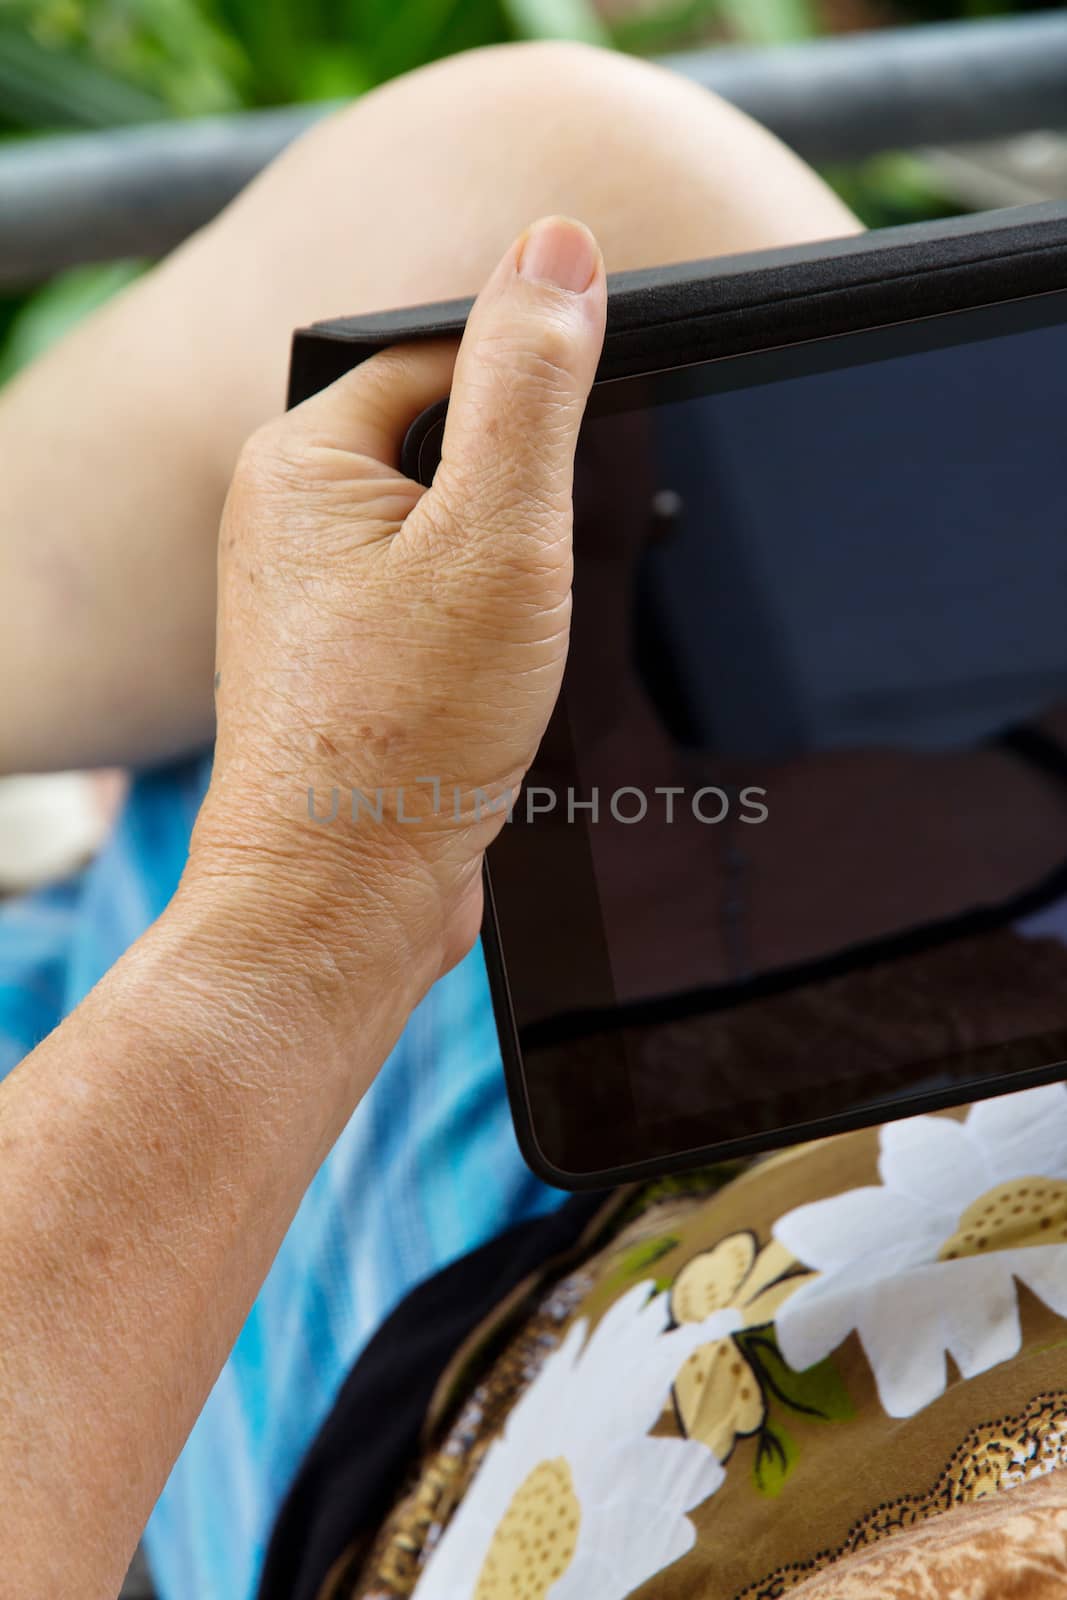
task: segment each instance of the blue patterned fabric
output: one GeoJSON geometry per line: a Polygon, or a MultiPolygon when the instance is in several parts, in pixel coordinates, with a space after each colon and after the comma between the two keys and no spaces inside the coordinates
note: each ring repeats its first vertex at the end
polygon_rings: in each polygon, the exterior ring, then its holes
{"type": "MultiPolygon", "coordinates": [[[[308,1192],[265,1285],[154,1512],[145,1539],[162,1600],[246,1600],[253,1595],[277,1506],[348,1369],[376,1326],[413,1284],[516,1220],[545,1212],[566,1197],[538,1182],[524,1167],[513,1136],[481,953],[477,950],[427,996],[308,1192]]],[[[145,775],[136,782],[114,837],[95,863],[70,882],[0,906],[0,1076],[51,1030],[165,906],[177,883],[211,767],[207,757],[145,775]]]]}

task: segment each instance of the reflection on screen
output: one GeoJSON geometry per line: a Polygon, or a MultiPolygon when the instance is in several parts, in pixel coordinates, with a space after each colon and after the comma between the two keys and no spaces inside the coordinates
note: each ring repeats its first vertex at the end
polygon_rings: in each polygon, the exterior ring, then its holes
{"type": "Polygon", "coordinates": [[[805,374],[791,352],[778,379],[711,393],[591,417],[584,430],[575,486],[575,610],[565,696],[528,783],[546,794],[532,821],[519,811],[492,858],[505,954],[534,1097],[540,1071],[545,1119],[562,1116],[552,1097],[585,1056],[593,1079],[582,1123],[691,1114],[767,1124],[1006,1069],[1005,1044],[1067,1028],[1067,484],[1062,437],[1067,398],[1067,328],[1058,325],[805,374]],[[625,1038],[626,1069],[608,1072],[596,1049],[606,1031],[625,1038]],[[561,921],[551,884],[567,883],[569,915],[561,921]],[[830,1097],[813,1107],[812,1082],[830,1097]]]}

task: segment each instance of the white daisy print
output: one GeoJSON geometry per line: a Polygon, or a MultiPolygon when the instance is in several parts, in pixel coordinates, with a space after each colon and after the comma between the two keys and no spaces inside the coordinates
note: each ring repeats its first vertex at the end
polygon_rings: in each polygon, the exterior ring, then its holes
{"type": "Polygon", "coordinates": [[[966,1379],[1017,1355],[1021,1342],[1016,1282],[1024,1284],[1058,1316],[1067,1317],[1067,1085],[1057,1084],[975,1104],[962,1122],[946,1116],[923,1116],[885,1126],[880,1135],[879,1185],[855,1190],[801,1207],[779,1219],[774,1236],[817,1274],[784,1303],[777,1316],[778,1345],[789,1364],[800,1371],[825,1357],[855,1329],[873,1370],[881,1402],[892,1417],[911,1416],[945,1392],[948,1354],[966,1379]]]}
{"type": "Polygon", "coordinates": [[[742,1321],[735,1310],[720,1311],[702,1323],[668,1331],[667,1297],[643,1282],[613,1304],[587,1341],[587,1322],[577,1321],[510,1414],[502,1437],[492,1445],[467,1494],[433,1552],[415,1590],[415,1600],[589,1600],[620,1600],[689,1551],[696,1535],[685,1513],[716,1492],[725,1473],[711,1450],[697,1441],[647,1437],[659,1416],[676,1373],[694,1347],[736,1331],[742,1321]]]}

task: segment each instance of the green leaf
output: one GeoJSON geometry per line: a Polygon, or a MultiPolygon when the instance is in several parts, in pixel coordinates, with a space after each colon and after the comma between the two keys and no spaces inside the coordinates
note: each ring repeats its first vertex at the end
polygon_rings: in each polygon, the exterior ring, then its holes
{"type": "Polygon", "coordinates": [[[239,43],[249,63],[250,77],[249,97],[255,104],[282,104],[297,98],[305,53],[323,45],[327,31],[318,14],[319,7],[311,0],[304,4],[295,4],[290,0],[218,0],[219,15],[230,33],[239,43]]]}
{"type": "Polygon", "coordinates": [[[799,1451],[793,1439],[780,1423],[766,1425],[758,1435],[756,1457],[753,1468],[753,1476],[756,1489],[765,1496],[776,1497],[783,1488],[798,1459],[799,1451]]]}
{"type": "Polygon", "coordinates": [[[504,0],[504,11],[519,34],[525,38],[568,39],[597,44],[610,43],[607,29],[589,0],[504,0]]]}
{"type": "MultiPolygon", "coordinates": [[[[388,18],[383,17],[367,44],[377,82],[390,79],[446,52],[445,36],[462,0],[407,0],[406,4],[394,6],[388,18]]],[[[501,34],[500,19],[497,13],[495,29],[488,34],[481,32],[474,42],[483,43],[498,39],[501,34]]]]}
{"type": "Polygon", "coordinates": [[[437,38],[435,49],[436,55],[446,55],[485,44],[507,41],[513,37],[513,26],[504,13],[502,0],[460,0],[437,38]]]}
{"type": "Polygon", "coordinates": [[[85,40],[95,60],[112,72],[159,95],[172,112],[182,115],[205,115],[237,109],[249,95],[251,67],[238,41],[212,15],[211,0],[125,0],[121,8],[111,0],[86,8],[85,40]]]}
{"type": "Polygon", "coordinates": [[[835,165],[824,169],[823,176],[868,227],[877,227],[956,214],[958,207],[944,192],[935,175],[921,157],[909,152],[886,152],[853,166],[835,165]]]}
{"type": "Polygon", "coordinates": [[[613,20],[611,28],[612,39],[617,48],[635,53],[664,52],[687,44],[708,46],[713,40],[711,30],[721,11],[721,0],[676,0],[646,12],[638,10],[632,15],[625,14],[613,20]]]}
{"type": "Polygon", "coordinates": [[[7,123],[42,128],[98,127],[155,120],[166,114],[167,107],[159,97],[118,77],[79,55],[41,43],[24,27],[0,25],[0,114],[7,123]]]}
{"type": "Polygon", "coordinates": [[[376,79],[363,58],[357,51],[332,47],[307,51],[301,56],[296,81],[300,99],[309,101],[354,98],[374,86],[376,79]]]}
{"type": "MultiPolygon", "coordinates": [[[[624,1253],[611,1276],[610,1282],[613,1286],[646,1273],[655,1263],[678,1245],[679,1240],[672,1236],[661,1236],[657,1238],[641,1241],[624,1253]]],[[[666,1287],[657,1281],[657,1288],[666,1287]]]]}
{"type": "Polygon", "coordinates": [[[719,0],[720,14],[738,39],[754,44],[779,44],[809,37],[820,31],[814,0],[719,0]]]}
{"type": "Polygon", "coordinates": [[[855,1416],[855,1409],[831,1357],[801,1372],[797,1372],[787,1363],[779,1350],[772,1330],[762,1329],[737,1334],[737,1342],[762,1378],[769,1395],[793,1411],[817,1421],[830,1422],[847,1421],[855,1416]]]}

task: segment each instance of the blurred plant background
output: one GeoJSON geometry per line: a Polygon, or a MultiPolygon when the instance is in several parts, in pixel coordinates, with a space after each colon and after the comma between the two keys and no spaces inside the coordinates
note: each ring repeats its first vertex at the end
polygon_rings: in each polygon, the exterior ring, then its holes
{"type": "MultiPolygon", "coordinates": [[[[512,39],[560,37],[593,41],[645,55],[719,43],[779,44],[828,32],[1037,9],[1033,4],[999,0],[0,0],[0,139],[22,138],[48,132],[98,129],[161,118],[193,117],[289,102],[352,96],[427,61],[480,44],[512,39]]],[[[75,269],[28,295],[0,298],[0,380],[127,280],[141,263],[75,269]]],[[[867,222],[878,225],[954,210],[920,160],[902,153],[827,174],[867,222]]]]}

